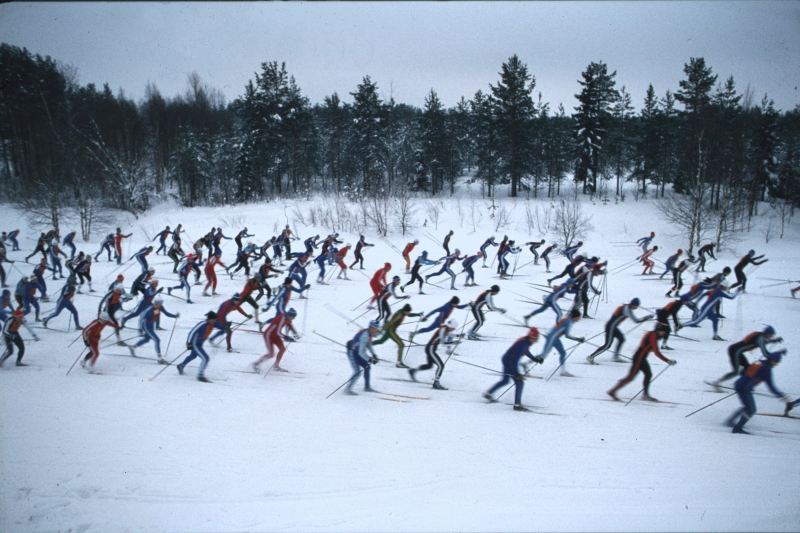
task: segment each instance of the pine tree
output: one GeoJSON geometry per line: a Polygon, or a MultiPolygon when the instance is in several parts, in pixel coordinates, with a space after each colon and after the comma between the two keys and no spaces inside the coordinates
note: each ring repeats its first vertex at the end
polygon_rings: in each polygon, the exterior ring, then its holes
{"type": "Polygon", "coordinates": [[[496,107],[490,96],[486,96],[479,90],[470,103],[473,120],[473,132],[472,136],[474,140],[476,165],[475,179],[480,180],[485,187],[486,197],[494,197],[494,188],[500,179],[501,170],[500,165],[500,136],[498,130],[498,118],[496,114],[496,107]]]}
{"type": "Polygon", "coordinates": [[[708,141],[706,131],[710,117],[711,96],[710,92],[717,80],[717,76],[712,74],[712,69],[706,66],[704,58],[690,58],[690,62],[684,66],[685,79],[679,82],[680,90],[674,94],[676,100],[684,105],[684,116],[688,130],[680,136],[683,140],[679,169],[679,173],[676,177],[675,187],[678,192],[684,192],[684,182],[694,180],[700,165],[705,163],[699,160],[699,153],[709,154],[706,149],[708,141]]]}
{"type": "Polygon", "coordinates": [[[354,98],[353,111],[353,120],[354,124],[350,141],[360,182],[359,186],[366,194],[381,194],[384,185],[383,181],[386,159],[385,118],[385,109],[382,101],[378,96],[377,84],[372,81],[367,75],[358,86],[356,92],[350,93],[354,98]]]}

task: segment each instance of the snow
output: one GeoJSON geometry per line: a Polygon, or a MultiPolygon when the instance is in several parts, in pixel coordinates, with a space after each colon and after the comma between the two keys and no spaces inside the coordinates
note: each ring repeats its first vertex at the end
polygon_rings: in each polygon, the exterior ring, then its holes
{"type": "MultiPolygon", "coordinates": [[[[0,531],[352,531],[703,530],[798,530],[800,505],[797,420],[756,415],[747,426],[754,436],[733,435],[722,422],[739,404],[734,396],[687,418],[687,414],[724,397],[702,383],[728,372],[727,345],[768,323],[774,326],[790,351],[774,373],[778,387],[796,397],[800,389],[798,302],[789,298],[789,284],[770,288],[762,278],[794,279],[800,254],[800,229],[794,221],[783,238],[767,243],[756,229],[706,268],[713,275],[753,247],[771,260],[749,276],[748,293],[724,305],[723,342],[712,342],[710,323],[680,333],[701,342],[672,338],[667,356],[679,361],[650,385],[653,396],[672,403],[612,403],[604,393],[628,372],[628,365],[611,362],[610,351],[598,357],[598,367],[584,362],[592,346],[578,346],[567,363],[574,378],[527,379],[522,400],[534,413],[513,412],[513,390],[493,405],[480,397],[500,376],[459,361],[501,370],[500,355],[525,329],[508,325],[532,309],[510,291],[538,299],[544,294],[526,283],[545,283],[544,265],[523,267],[510,282],[496,280],[493,269],[476,268],[478,287],[453,291],[426,285],[426,297],[409,287],[413,309],[429,311],[457,294],[465,302],[493,283],[502,287],[494,302],[510,314],[487,313],[486,342],[463,342],[445,367],[442,392],[430,388],[433,371],[419,373],[420,384],[407,381],[407,372],[394,367],[396,347],[390,342],[375,348],[383,361],[372,370],[372,386],[382,392],[419,398],[361,393],[362,379],[356,385],[359,396],[328,395],[352,374],[343,350],[312,331],[345,343],[359,330],[325,308],[327,304],[353,318],[367,309],[355,307],[370,295],[367,278],[351,270],[351,282],[332,278],[329,286],[312,284],[309,301],[292,299],[302,340],[291,345],[281,365],[292,373],[250,374],[247,367],[265,351],[259,334],[237,331],[232,338],[236,354],[210,347],[209,385],[195,381],[196,362],[181,377],[172,366],[158,376],[152,343],[139,348],[134,359],[123,346],[102,347],[96,376],[73,364],[81,352],[65,313],[50,322],[51,331],[35,330],[43,341],[26,343],[25,368],[15,367],[11,358],[0,371],[0,531]]],[[[314,202],[282,202],[221,208],[183,208],[163,204],[121,228],[134,233],[126,258],[166,225],[186,227],[185,246],[231,215],[241,216],[259,244],[284,225],[295,204],[304,214],[314,202]]],[[[685,244],[660,217],[651,200],[604,205],[581,199],[596,229],[584,240],[586,252],[608,258],[612,269],[637,256],[639,248],[606,244],[610,241],[633,241],[655,230],[661,260],[685,244]]],[[[526,232],[524,199],[499,201],[512,209],[510,227],[495,231],[495,221],[484,215],[477,232],[460,225],[455,200],[443,200],[437,231],[429,224],[404,237],[391,232],[388,239],[399,249],[414,238],[436,258],[442,250],[423,231],[440,239],[453,228],[452,246],[473,254],[488,236],[507,234],[519,243],[552,235],[526,232]]],[[[609,300],[573,328],[573,335],[590,337],[600,332],[613,308],[637,295],[645,307],[661,307],[670,283],[642,279],[639,265],[608,277],[609,300]]],[[[190,328],[245,283],[240,273],[234,282],[222,273],[216,299],[201,297],[202,287],[192,287],[193,305],[165,296],[165,308],[181,313],[166,359],[180,355],[190,328]]],[[[377,246],[363,250],[369,277],[387,259],[406,281],[401,257],[372,231],[364,234],[377,246]]],[[[8,254],[26,274],[33,268],[23,262],[37,233],[23,225],[19,251],[8,254]]],[[[104,257],[93,268],[96,290],[103,291],[117,271],[104,257]]],[[[75,300],[85,326],[100,300],[81,294],[75,300]]],[[[759,412],[781,413],[784,405],[774,397],[756,396],[759,412]]],[[[559,364],[555,352],[530,374],[547,378],[559,364]]],[[[24,219],[4,205],[0,223],[7,232],[24,219]]],[[[622,353],[631,356],[648,324],[629,333],[622,353]]],[[[150,258],[162,280],[176,280],[161,256],[150,258]]],[[[641,389],[641,374],[619,394],[627,400],[641,389]]],[[[422,348],[412,348],[406,360],[411,366],[425,362],[422,348]]],[[[549,310],[531,321],[544,331],[553,325],[549,310]]],[[[301,237],[330,231],[295,223],[301,237]]],[[[104,231],[97,231],[95,241],[77,247],[95,254],[104,231]]],[[[160,336],[165,350],[173,322],[166,318],[160,336]]],[[[224,240],[223,261],[232,261],[236,245],[224,240]]],[[[555,255],[551,275],[560,272],[567,260],[555,255]]],[[[135,264],[124,272],[128,287],[139,269],[135,264]]],[[[357,242],[358,234],[339,231],[343,241],[357,242]]],[[[49,292],[56,295],[63,283],[47,280],[49,292]]],[[[666,366],[651,355],[654,376],[666,366]]],[[[20,273],[5,266],[14,285],[20,273]]],[[[363,324],[377,313],[371,311],[356,321],[363,324]]],[[[533,258],[525,248],[518,265],[533,258]]],[[[222,226],[228,236],[243,228],[222,226]]],[[[466,310],[452,314],[463,325],[466,310]]]]}

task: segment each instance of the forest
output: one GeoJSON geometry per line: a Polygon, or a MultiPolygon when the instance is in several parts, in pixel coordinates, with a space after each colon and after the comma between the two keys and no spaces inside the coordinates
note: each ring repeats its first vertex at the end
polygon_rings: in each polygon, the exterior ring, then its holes
{"type": "Polygon", "coordinates": [[[733,77],[720,78],[702,57],[688,59],[675,91],[648,89],[638,112],[625,86],[617,86],[616,75],[603,61],[592,62],[576,77],[579,89],[572,109],[552,108],[536,90],[536,77],[516,54],[501,65],[497,80],[448,109],[431,88],[422,109],[387,98],[367,74],[348,96],[334,93],[312,104],[282,62],[266,60],[235,101],[227,103],[219,90],[206,84],[197,73],[189,74],[184,94],[164,97],[155,84],[147,84],[144,98],[138,102],[105,86],[78,83],[78,68],[6,43],[0,44],[0,141],[2,145],[0,200],[21,208],[43,226],[58,228],[64,219],[78,220],[85,240],[113,209],[138,215],[172,196],[180,206],[215,206],[318,196],[351,200],[452,196],[458,178],[479,184],[482,195],[558,199],[585,197],[604,202],[659,198],[658,208],[690,236],[711,231],[718,235],[748,229],[761,204],[768,202],[784,226],[800,203],[800,105],[789,111],[776,110],[770,97],[739,90],[733,77]]]}

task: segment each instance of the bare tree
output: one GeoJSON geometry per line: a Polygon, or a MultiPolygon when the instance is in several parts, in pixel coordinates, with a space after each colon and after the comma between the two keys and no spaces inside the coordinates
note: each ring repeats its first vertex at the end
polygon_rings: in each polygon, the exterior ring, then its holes
{"type": "Polygon", "coordinates": [[[564,246],[568,247],[572,244],[574,240],[579,240],[585,238],[588,232],[592,230],[593,226],[591,222],[592,217],[583,212],[581,202],[568,198],[560,201],[556,206],[552,223],[551,229],[558,237],[564,241],[564,246]]]}
{"type": "Polygon", "coordinates": [[[424,203],[424,207],[429,220],[433,222],[437,231],[438,229],[438,225],[439,217],[440,213],[443,208],[442,202],[436,202],[435,200],[431,200],[424,203]]]}
{"type": "Polygon", "coordinates": [[[417,226],[415,215],[417,210],[412,193],[405,188],[397,194],[394,199],[393,211],[395,215],[396,225],[401,231],[405,236],[407,232],[417,226]]]}

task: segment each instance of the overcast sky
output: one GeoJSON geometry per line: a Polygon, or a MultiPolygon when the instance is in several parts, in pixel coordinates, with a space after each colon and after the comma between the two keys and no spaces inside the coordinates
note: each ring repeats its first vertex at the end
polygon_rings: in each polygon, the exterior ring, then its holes
{"type": "Polygon", "coordinates": [[[570,114],[579,88],[577,80],[590,61],[603,61],[617,73],[617,86],[626,85],[638,109],[651,82],[659,96],[677,89],[689,57],[704,57],[721,81],[733,74],[740,93],[750,84],[758,102],[767,92],[779,109],[790,110],[800,103],[800,2],[719,2],[593,2],[277,3],[9,3],[0,5],[0,40],[78,67],[80,84],[108,82],[115,92],[122,88],[128,95],[141,100],[147,82],[154,82],[166,97],[185,91],[187,74],[196,70],[206,83],[223,91],[228,102],[242,94],[244,86],[265,61],[284,61],[304,94],[315,104],[335,91],[347,102],[364,76],[369,75],[387,98],[392,93],[397,101],[421,107],[432,87],[447,107],[497,82],[501,64],[516,53],[536,78],[536,90],[554,109],[562,102],[570,114]]]}

